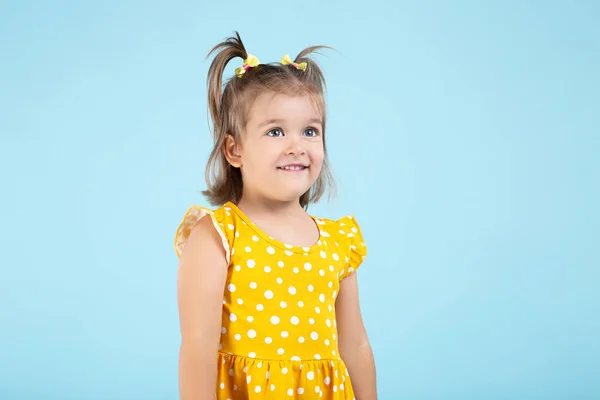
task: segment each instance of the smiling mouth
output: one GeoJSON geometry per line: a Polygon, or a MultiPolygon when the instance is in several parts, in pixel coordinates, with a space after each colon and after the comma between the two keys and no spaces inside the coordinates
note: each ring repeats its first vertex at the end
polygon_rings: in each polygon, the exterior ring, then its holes
{"type": "Polygon", "coordinates": [[[294,164],[291,165],[286,165],[281,167],[277,167],[277,169],[281,170],[288,171],[296,172],[305,170],[309,168],[310,167],[308,165],[294,164]]]}

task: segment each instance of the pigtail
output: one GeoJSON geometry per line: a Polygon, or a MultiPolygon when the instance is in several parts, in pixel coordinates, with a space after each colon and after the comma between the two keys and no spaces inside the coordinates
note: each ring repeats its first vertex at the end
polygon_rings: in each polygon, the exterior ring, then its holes
{"type": "Polygon", "coordinates": [[[309,82],[319,88],[323,93],[326,88],[326,83],[323,72],[319,66],[309,55],[314,54],[321,54],[316,50],[325,49],[331,49],[331,47],[325,46],[311,46],[301,51],[296,57],[294,61],[297,64],[306,63],[308,68],[300,75],[302,80],[309,82]]]}
{"type": "Polygon", "coordinates": [[[212,54],[218,51],[209,68],[207,80],[208,106],[214,126],[213,134],[217,135],[222,124],[221,102],[223,94],[223,73],[226,66],[232,59],[238,57],[246,59],[248,55],[243,43],[237,30],[234,37],[230,37],[213,47],[206,57],[208,58],[212,54]]]}
{"type": "Polygon", "coordinates": [[[223,152],[223,146],[228,127],[229,113],[228,107],[224,105],[223,76],[226,65],[233,59],[237,57],[245,59],[249,56],[237,30],[234,37],[230,37],[213,47],[206,57],[218,51],[209,68],[207,80],[208,106],[213,125],[213,132],[214,146],[208,160],[205,172],[205,178],[208,188],[202,192],[211,205],[221,204],[229,199],[236,200],[241,196],[241,186],[242,182],[240,171],[229,164],[223,152]]]}

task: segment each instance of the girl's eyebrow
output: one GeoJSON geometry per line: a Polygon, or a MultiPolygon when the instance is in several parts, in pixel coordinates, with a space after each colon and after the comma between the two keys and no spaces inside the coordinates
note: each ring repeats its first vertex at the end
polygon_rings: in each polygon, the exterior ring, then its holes
{"type": "MultiPolygon", "coordinates": [[[[271,119],[264,121],[257,126],[260,128],[267,125],[274,124],[279,124],[285,121],[282,119],[271,119]]],[[[308,123],[314,124],[318,124],[322,125],[322,120],[318,118],[313,118],[308,121],[308,123]]]]}

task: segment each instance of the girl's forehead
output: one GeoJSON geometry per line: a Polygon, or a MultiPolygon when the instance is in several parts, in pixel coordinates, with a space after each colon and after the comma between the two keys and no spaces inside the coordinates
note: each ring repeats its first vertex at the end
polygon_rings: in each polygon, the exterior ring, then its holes
{"type": "Polygon", "coordinates": [[[304,93],[295,95],[291,94],[269,92],[265,92],[258,95],[254,100],[249,113],[249,122],[259,122],[266,119],[277,119],[281,120],[290,119],[313,119],[321,120],[322,116],[321,107],[318,105],[320,100],[318,96],[304,93]]]}

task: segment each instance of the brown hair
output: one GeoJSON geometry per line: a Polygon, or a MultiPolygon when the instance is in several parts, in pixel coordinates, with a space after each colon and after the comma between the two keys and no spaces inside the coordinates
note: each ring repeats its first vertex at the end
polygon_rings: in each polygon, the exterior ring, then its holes
{"type": "Polygon", "coordinates": [[[253,101],[260,92],[264,90],[294,94],[300,93],[312,96],[322,114],[323,130],[324,161],[320,175],[310,189],[300,197],[300,205],[306,209],[310,203],[317,202],[328,189],[330,197],[335,193],[335,185],[328,160],[325,139],[325,128],[326,110],[324,96],[326,85],[323,74],[318,66],[308,55],[327,46],[315,46],[309,47],[300,52],[292,62],[297,63],[305,62],[307,66],[305,72],[290,65],[272,64],[260,64],[256,67],[247,69],[241,78],[234,76],[228,79],[223,89],[222,75],[229,61],[237,57],[244,60],[249,56],[237,31],[234,37],[230,37],[213,48],[208,55],[218,51],[210,66],[207,79],[208,105],[212,122],[214,145],[207,164],[205,177],[208,188],[203,193],[211,205],[221,205],[228,201],[236,203],[240,200],[243,188],[241,171],[227,162],[223,148],[227,134],[232,134],[236,142],[240,141],[242,133],[247,123],[249,111],[253,101]]]}

